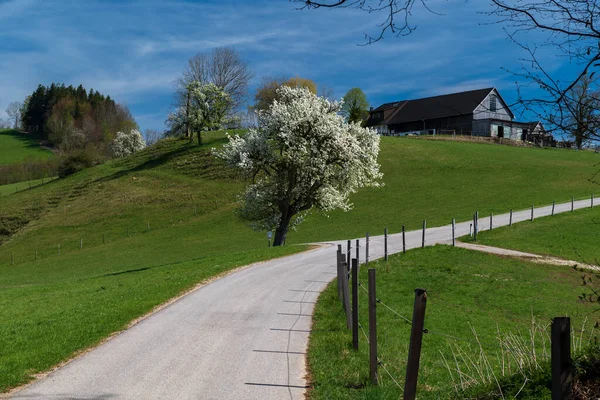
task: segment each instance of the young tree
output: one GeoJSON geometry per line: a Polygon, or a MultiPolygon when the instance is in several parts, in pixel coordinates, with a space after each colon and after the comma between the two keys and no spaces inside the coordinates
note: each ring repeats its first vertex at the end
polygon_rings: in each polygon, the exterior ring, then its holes
{"type": "Polygon", "coordinates": [[[348,122],[356,122],[361,123],[367,119],[369,114],[369,104],[363,91],[359,88],[352,88],[347,92],[343,98],[342,114],[347,118],[348,122]]]}
{"type": "Polygon", "coordinates": [[[596,87],[593,80],[586,76],[565,96],[563,107],[563,114],[557,121],[550,121],[553,125],[558,127],[575,140],[576,145],[580,150],[588,141],[600,138],[600,95],[596,87]]]}
{"type": "Polygon", "coordinates": [[[19,102],[14,101],[16,102],[11,102],[8,106],[6,110],[6,112],[12,124],[14,129],[16,129],[20,128],[22,109],[23,105],[19,102]]]}
{"type": "Polygon", "coordinates": [[[144,133],[144,135],[145,141],[147,146],[154,144],[160,140],[164,137],[163,133],[155,129],[146,129],[144,133]]]}
{"type": "Polygon", "coordinates": [[[254,111],[267,110],[277,97],[278,89],[282,86],[286,86],[294,88],[307,88],[312,94],[317,94],[317,86],[315,82],[309,79],[297,76],[288,79],[280,77],[263,77],[262,82],[255,95],[255,105],[252,107],[254,111]]]}
{"type": "Polygon", "coordinates": [[[187,89],[190,84],[194,82],[199,82],[202,84],[212,83],[227,93],[231,100],[226,111],[228,113],[232,112],[239,108],[243,103],[247,94],[248,88],[248,84],[254,75],[249,66],[235,49],[228,47],[215,48],[210,54],[199,53],[188,60],[188,64],[176,84],[177,88],[176,101],[176,107],[185,107],[187,100],[187,89]]]}
{"type": "Polygon", "coordinates": [[[251,228],[258,230],[275,230],[274,246],[278,246],[284,243],[288,230],[298,225],[313,207],[325,213],[337,208],[348,211],[352,206],[349,202],[349,195],[362,187],[379,187],[382,176],[377,161],[379,150],[379,136],[373,131],[355,124],[347,124],[339,114],[340,104],[317,96],[305,88],[294,88],[283,86],[277,90],[277,98],[268,110],[259,112],[259,127],[250,129],[244,137],[236,135],[229,138],[229,142],[216,155],[230,165],[247,173],[253,180],[242,195],[244,203],[240,214],[251,222],[251,228]]]}
{"type": "Polygon", "coordinates": [[[210,83],[202,83],[198,81],[194,81],[187,86],[188,97],[187,103],[185,107],[179,107],[172,113],[168,116],[167,123],[171,128],[172,133],[180,132],[186,134],[192,142],[194,134],[197,134],[198,144],[202,144],[201,132],[207,130],[211,130],[219,128],[227,112],[230,102],[230,98],[226,92],[214,84],[210,83]]]}
{"type": "Polygon", "coordinates": [[[146,144],[140,132],[136,129],[132,129],[129,133],[117,132],[117,133],[112,145],[113,153],[114,157],[122,158],[135,153],[136,152],[143,149],[146,145],[146,144]]]}

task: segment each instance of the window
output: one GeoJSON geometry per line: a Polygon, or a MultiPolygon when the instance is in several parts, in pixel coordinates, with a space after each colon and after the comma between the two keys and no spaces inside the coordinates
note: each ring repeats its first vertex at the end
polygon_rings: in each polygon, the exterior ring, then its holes
{"type": "Polygon", "coordinates": [[[497,112],[497,97],[495,94],[491,94],[493,95],[490,95],[489,104],[489,108],[490,112],[497,112]]]}

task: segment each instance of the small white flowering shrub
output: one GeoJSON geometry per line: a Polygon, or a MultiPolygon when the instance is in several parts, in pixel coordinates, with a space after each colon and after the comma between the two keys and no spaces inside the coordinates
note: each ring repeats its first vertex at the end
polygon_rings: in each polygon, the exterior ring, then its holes
{"type": "Polygon", "coordinates": [[[141,133],[137,129],[132,129],[129,133],[117,132],[115,139],[113,140],[112,147],[114,157],[121,158],[125,157],[134,153],[144,148],[146,144],[141,133]]]}

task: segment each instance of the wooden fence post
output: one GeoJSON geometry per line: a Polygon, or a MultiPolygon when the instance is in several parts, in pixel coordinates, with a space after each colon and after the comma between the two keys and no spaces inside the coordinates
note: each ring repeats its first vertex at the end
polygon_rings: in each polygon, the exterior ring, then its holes
{"type": "Polygon", "coordinates": [[[493,213],[490,213],[490,230],[489,228],[490,232],[493,228],[493,213]]]}
{"type": "Polygon", "coordinates": [[[365,258],[365,264],[368,264],[369,260],[369,232],[366,232],[366,241],[365,258]]]}
{"type": "Polygon", "coordinates": [[[574,209],[574,197],[572,197],[571,206],[571,210],[573,213],[574,209]]]}
{"type": "Polygon", "coordinates": [[[352,335],[353,349],[358,350],[359,333],[358,318],[358,259],[353,259],[352,262],[352,335]]]}
{"type": "Polygon", "coordinates": [[[423,221],[422,232],[422,248],[426,247],[425,246],[425,242],[426,226],[426,220],[423,221]]]}
{"type": "Polygon", "coordinates": [[[416,397],[416,393],[420,360],[420,356],[422,344],[422,339],[424,327],[424,321],[427,298],[425,289],[415,289],[415,301],[412,322],[412,326],[405,383],[404,396],[404,400],[414,400],[416,397]]]}
{"type": "Polygon", "coordinates": [[[349,281],[348,278],[347,266],[348,262],[343,265],[342,272],[342,282],[343,302],[346,316],[347,328],[352,330],[352,319],[350,301],[349,281]]]}
{"type": "Polygon", "coordinates": [[[356,249],[356,259],[359,260],[359,250],[360,244],[359,239],[356,239],[355,245],[356,249]]]}
{"type": "Polygon", "coordinates": [[[337,279],[338,295],[338,299],[341,300],[342,298],[342,285],[341,281],[342,267],[342,256],[343,258],[342,250],[342,246],[338,244],[337,255],[337,279]]]}
{"type": "Polygon", "coordinates": [[[402,225],[402,238],[403,250],[403,254],[407,253],[406,252],[406,236],[405,227],[406,226],[402,225]]]}
{"type": "Polygon", "coordinates": [[[534,219],[534,206],[532,203],[531,212],[531,216],[530,220],[533,221],[534,219]]]}
{"type": "Polygon", "coordinates": [[[512,226],[513,218],[513,209],[511,209],[510,212],[509,222],[509,226],[512,226]]]}
{"type": "Polygon", "coordinates": [[[368,270],[368,285],[369,307],[369,349],[370,371],[370,377],[372,385],[377,385],[378,381],[378,366],[377,343],[377,332],[376,309],[377,305],[376,288],[376,269],[372,268],[368,270]]]}
{"type": "Polygon", "coordinates": [[[388,261],[388,230],[386,227],[384,230],[384,260],[387,261],[388,261]]]}
{"type": "Polygon", "coordinates": [[[473,230],[472,232],[473,224],[474,223],[470,223],[470,227],[468,228],[470,228],[469,232],[469,236],[472,237],[473,235],[473,230]]]}
{"type": "Polygon", "coordinates": [[[478,225],[478,217],[477,212],[474,216],[473,225],[473,235],[474,241],[477,241],[478,225]]]}
{"type": "Polygon", "coordinates": [[[591,198],[591,208],[595,207],[594,206],[594,193],[592,193],[591,198]]]}
{"type": "Polygon", "coordinates": [[[351,240],[347,240],[347,249],[346,254],[347,272],[351,271],[350,270],[351,260],[351,240]]]}
{"type": "Polygon", "coordinates": [[[554,216],[555,210],[555,200],[553,200],[552,209],[551,215],[554,216]]]}
{"type": "Polygon", "coordinates": [[[455,235],[455,220],[453,217],[452,222],[452,245],[455,246],[456,246],[455,235]]]}
{"type": "Polygon", "coordinates": [[[570,340],[570,317],[558,317],[553,319],[551,329],[551,360],[552,382],[552,400],[570,400],[572,397],[572,378],[573,380],[570,340]]]}

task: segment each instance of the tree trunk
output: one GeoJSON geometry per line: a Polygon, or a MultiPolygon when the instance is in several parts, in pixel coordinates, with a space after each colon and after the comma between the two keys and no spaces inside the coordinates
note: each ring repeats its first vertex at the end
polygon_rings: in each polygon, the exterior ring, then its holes
{"type": "Polygon", "coordinates": [[[198,145],[202,145],[201,131],[199,131],[197,132],[198,140],[198,145]]]}
{"type": "Polygon", "coordinates": [[[289,228],[289,224],[293,215],[289,215],[289,211],[282,214],[281,221],[276,229],[273,244],[274,247],[284,245],[286,238],[289,228]]]}
{"type": "Polygon", "coordinates": [[[186,137],[190,138],[190,142],[192,139],[190,128],[190,122],[189,124],[190,118],[189,114],[190,102],[190,97],[189,88],[187,92],[186,111],[186,119],[185,123],[186,127],[186,134],[185,132],[186,137]]]}

